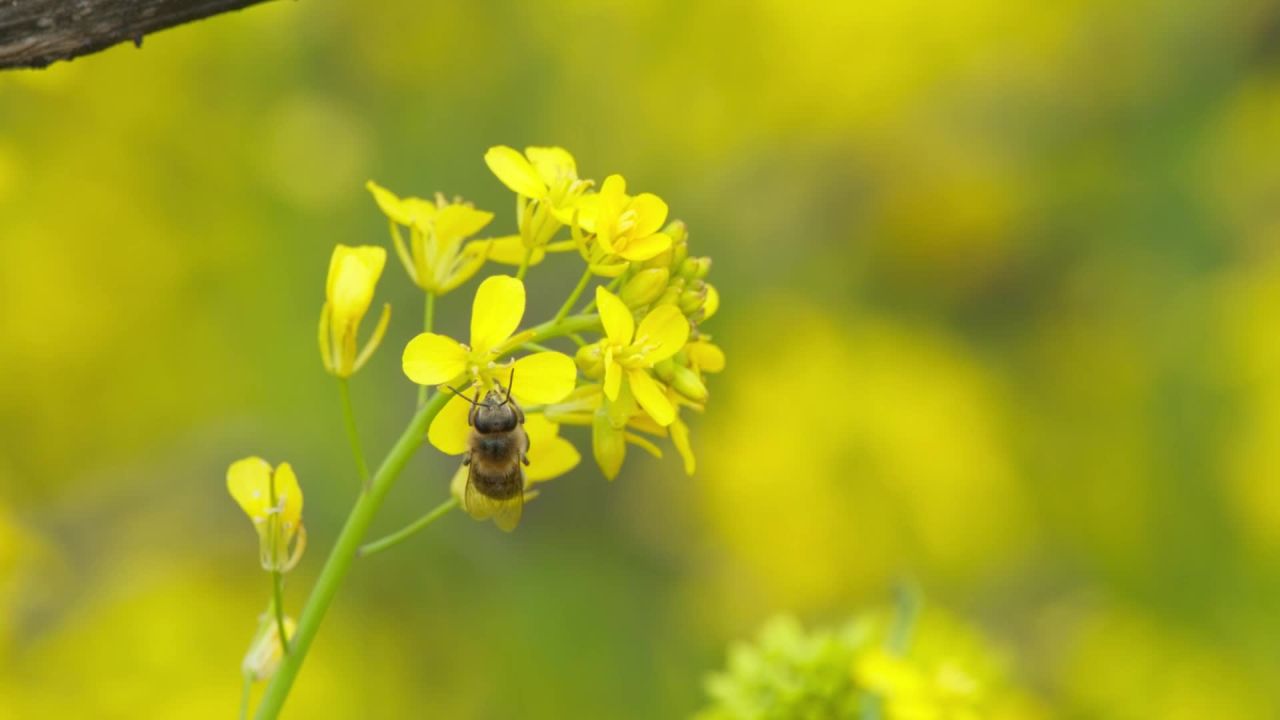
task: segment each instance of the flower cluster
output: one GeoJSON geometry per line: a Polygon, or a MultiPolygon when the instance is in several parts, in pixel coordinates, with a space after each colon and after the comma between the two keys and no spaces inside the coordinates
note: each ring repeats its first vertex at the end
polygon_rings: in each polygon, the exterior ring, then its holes
{"type": "Polygon", "coordinates": [[[669,438],[690,475],[696,465],[684,410],[703,411],[709,397],[705,375],[723,370],[726,358],[702,327],[718,311],[719,294],[706,280],[711,259],[691,255],[685,224],[669,220],[667,203],[652,193],[629,194],[624,177],[610,174],[601,184],[579,177],[576,160],[562,147],[490,148],[483,159],[498,180],[516,195],[515,233],[479,238],[496,217],[459,198],[400,196],[372,181],[365,185],[387,220],[391,246],[411,282],[424,293],[423,327],[402,349],[402,370],[418,387],[416,414],[375,474],[370,474],[355,420],[349,381],[379,349],[389,327],[391,307],[385,304],[373,329],[362,343],[360,328],[371,307],[388,256],[385,247],[337,245],[332,252],[318,326],[318,347],[324,371],[337,378],[347,434],[362,485],[360,497],[298,624],[283,612],[283,577],[298,564],[306,543],[300,487],[291,466],[249,457],[232,463],[227,473],[228,490],[258,531],[260,563],[271,575],[272,596],[244,659],[245,708],[251,683],[274,676],[261,705],[266,713],[277,712],[301,661],[293,648],[304,654],[325,606],[353,557],[394,545],[459,504],[476,519],[492,519],[504,531],[516,528],[525,501],[541,492],[537,485],[570,471],[582,461],[578,449],[562,433],[563,425],[590,428],[593,457],[611,481],[620,471],[630,444],[662,457],[657,441],[669,438]],[[392,483],[423,437],[444,454],[464,456],[450,484],[451,499],[400,532],[361,546],[362,536],[392,483]],[[526,321],[527,272],[554,254],[574,255],[582,260],[580,278],[552,317],[538,324],[526,321]],[[491,262],[517,268],[514,274],[495,273],[480,280],[472,297],[469,332],[465,342],[434,331],[436,301],[469,283],[491,262]]]}
{"type": "MultiPolygon", "coordinates": [[[[656,440],[669,437],[691,475],[696,466],[683,409],[702,411],[709,396],[704,375],[724,369],[724,355],[700,326],[717,311],[720,296],[706,280],[711,260],[689,255],[687,230],[681,222],[669,222],[667,203],[652,193],[628,195],[623,177],[610,174],[596,192],[594,182],[579,178],[575,159],[564,149],[529,147],[524,153],[502,146],[489,149],[484,159],[497,178],[517,195],[516,235],[474,240],[462,248],[461,239],[485,226],[491,215],[468,209],[470,221],[442,241],[437,218],[449,209],[465,206],[397,197],[373,183],[369,187],[392,226],[393,240],[411,277],[426,291],[440,293],[453,289],[458,278],[472,276],[487,259],[520,266],[516,276],[494,275],[480,283],[472,304],[470,337],[465,343],[427,329],[407,343],[402,360],[404,373],[417,384],[442,388],[471,386],[479,397],[513,379],[511,395],[525,407],[530,441],[528,482],[536,482],[567,471],[577,463],[578,452],[558,434],[561,424],[591,427],[593,454],[602,472],[611,480],[620,472],[629,443],[661,457],[656,440]],[[523,274],[553,253],[576,249],[584,263],[583,276],[554,319],[522,330],[527,293],[523,274]],[[545,347],[542,343],[565,336],[575,344],[572,355],[545,347]],[[580,310],[573,312],[594,277],[602,279],[580,310]],[[405,250],[398,226],[410,228],[412,250],[405,250]],[[432,286],[420,282],[422,277],[452,279],[432,286]]],[[[445,453],[459,455],[467,450],[469,401],[455,396],[436,417],[427,435],[432,445],[445,453]]]]}
{"type": "Polygon", "coordinates": [[[698,716],[699,720],[752,720],[873,717],[900,720],[923,719],[1038,718],[1035,701],[1009,683],[1003,657],[979,633],[942,611],[926,609],[905,633],[900,617],[888,612],[873,612],[858,617],[839,628],[806,632],[797,620],[784,615],[769,622],[761,631],[755,643],[737,645],[730,650],[728,668],[708,678],[709,706],[698,716]]]}

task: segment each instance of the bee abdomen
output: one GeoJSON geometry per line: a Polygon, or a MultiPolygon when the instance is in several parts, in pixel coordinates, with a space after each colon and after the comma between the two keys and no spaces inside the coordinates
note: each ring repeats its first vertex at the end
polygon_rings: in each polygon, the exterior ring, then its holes
{"type": "Polygon", "coordinates": [[[518,465],[514,470],[505,474],[485,474],[481,472],[473,472],[472,477],[472,482],[480,493],[494,500],[508,500],[522,492],[523,475],[518,465]]]}

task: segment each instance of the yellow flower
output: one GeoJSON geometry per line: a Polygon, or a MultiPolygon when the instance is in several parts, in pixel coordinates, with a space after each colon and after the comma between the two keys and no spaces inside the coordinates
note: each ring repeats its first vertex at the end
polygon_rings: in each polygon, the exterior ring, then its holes
{"type": "MultiPolygon", "coordinates": [[[[242,662],[242,672],[256,681],[267,681],[276,671],[283,657],[283,648],[279,634],[279,627],[269,612],[263,619],[255,636],[242,662]]],[[[284,621],[286,641],[294,635],[297,623],[290,617],[285,617],[284,621]]]]}
{"type": "MultiPolygon", "coordinates": [[[[514,372],[513,398],[522,403],[543,404],[559,401],[573,389],[578,374],[572,358],[558,352],[541,352],[523,357],[513,363],[499,364],[499,356],[510,350],[508,341],[515,332],[523,316],[525,305],[525,288],[521,281],[509,276],[500,275],[487,278],[477,289],[472,309],[470,347],[441,334],[423,333],[408,342],[403,355],[403,370],[410,379],[421,385],[438,385],[460,382],[474,383],[482,394],[497,383],[505,385],[514,372]]],[[[447,453],[461,453],[465,447],[467,402],[456,396],[442,409],[433,422],[428,435],[433,445],[447,453]]]]}
{"type": "Polygon", "coordinates": [[[539,263],[547,251],[555,252],[575,249],[572,241],[550,243],[560,228],[572,221],[572,206],[592,183],[578,178],[575,159],[561,147],[527,147],[524,156],[509,146],[494,146],[485,153],[485,162],[497,178],[517,195],[517,223],[520,234],[496,241],[490,258],[510,264],[521,264],[528,253],[530,266],[539,263]]]}
{"type": "Polygon", "coordinates": [[[690,330],[688,321],[675,306],[667,305],[658,306],[648,313],[637,328],[631,312],[620,298],[602,287],[596,287],[597,305],[607,338],[601,341],[604,370],[603,394],[611,401],[617,401],[625,378],[638,404],[661,426],[667,426],[675,420],[675,408],[660,385],[648,372],[653,365],[675,355],[686,343],[690,330]]]}
{"type": "Polygon", "coordinates": [[[338,244],[332,253],[326,286],[326,301],[322,308],[319,329],[319,348],[326,371],[338,377],[347,378],[362,367],[380,344],[390,319],[390,304],[385,304],[377,326],[362,350],[357,354],[357,337],[360,323],[370,307],[375,289],[385,263],[386,255],[384,248],[373,246],[350,247],[338,244]]]}
{"type": "Polygon", "coordinates": [[[597,194],[584,196],[577,202],[578,222],[584,230],[595,235],[597,243],[607,256],[616,256],[629,261],[646,261],[659,255],[672,247],[672,238],[661,230],[668,214],[668,206],[662,199],[652,193],[643,193],[633,197],[626,194],[626,183],[623,177],[617,174],[608,176],[597,194]]]}
{"type": "Polygon", "coordinates": [[[559,147],[527,147],[524,156],[510,146],[493,146],[485,153],[485,162],[497,178],[512,191],[529,200],[545,201],[557,207],[566,207],[569,201],[588,186],[590,182],[578,179],[575,160],[569,152],[559,147]]]}
{"type": "Polygon", "coordinates": [[[305,547],[306,534],[301,519],[303,496],[295,474],[288,463],[282,463],[273,470],[270,464],[258,457],[248,457],[232,463],[227,472],[227,486],[231,495],[251,520],[259,536],[261,562],[264,569],[286,572],[296,565],[305,547]]]}
{"type": "Polygon", "coordinates": [[[413,282],[424,290],[438,294],[444,294],[458,287],[472,277],[484,263],[493,241],[483,240],[469,242],[464,245],[464,241],[485,227],[494,218],[492,213],[481,211],[462,201],[448,202],[438,194],[435,204],[417,197],[402,198],[369,180],[366,185],[380,208],[389,219],[391,234],[396,252],[413,282]],[[410,244],[406,245],[399,226],[407,226],[410,232],[410,244]]]}

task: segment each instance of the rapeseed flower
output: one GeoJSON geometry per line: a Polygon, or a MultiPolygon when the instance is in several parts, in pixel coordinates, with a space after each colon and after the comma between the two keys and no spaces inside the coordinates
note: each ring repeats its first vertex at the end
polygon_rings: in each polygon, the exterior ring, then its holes
{"type": "Polygon", "coordinates": [[[287,572],[296,565],[306,545],[306,533],[301,518],[303,503],[303,494],[290,463],[282,463],[274,468],[260,457],[248,457],[232,463],[227,472],[227,484],[229,492],[249,518],[258,534],[260,543],[260,559],[263,568],[270,571],[287,572]]]}
{"type": "Polygon", "coordinates": [[[385,264],[386,254],[383,248],[372,246],[351,247],[338,244],[332,253],[326,286],[326,300],[321,312],[318,340],[322,361],[327,372],[341,378],[348,378],[363,366],[380,344],[390,319],[390,304],[385,304],[375,331],[357,355],[357,338],[360,323],[370,307],[375,289],[385,264]]]}
{"type": "Polygon", "coordinates": [[[394,247],[410,278],[423,290],[440,295],[451,291],[467,281],[482,267],[495,241],[488,240],[465,241],[488,225],[493,218],[492,213],[475,209],[471,204],[456,200],[450,202],[438,194],[434,203],[415,197],[401,198],[371,180],[365,185],[388,219],[394,247]],[[409,228],[409,241],[406,245],[400,226],[409,228]]]}
{"type": "MultiPolygon", "coordinates": [[[[478,288],[473,302],[470,345],[463,344],[447,336],[433,333],[421,333],[408,343],[403,354],[403,370],[410,379],[421,385],[444,385],[475,384],[482,394],[497,384],[505,385],[514,377],[513,397],[524,404],[543,404],[558,402],[573,389],[578,372],[571,357],[555,351],[536,352],[509,363],[500,363],[500,357],[511,349],[508,342],[519,326],[525,307],[525,287],[521,281],[509,276],[499,275],[487,278],[478,288]]],[[[463,398],[454,397],[441,411],[432,423],[428,436],[433,445],[447,453],[460,453],[464,447],[467,430],[465,420],[469,405],[463,398]]]]}
{"type": "Polygon", "coordinates": [[[675,409],[661,385],[649,374],[654,365],[675,355],[686,343],[690,330],[689,323],[677,307],[663,304],[650,311],[637,327],[631,312],[623,301],[603,287],[597,287],[596,294],[597,305],[606,336],[599,344],[603,365],[603,393],[611,401],[617,401],[625,379],[638,404],[661,426],[668,426],[675,418],[675,409]]]}
{"type": "Polygon", "coordinates": [[[605,258],[613,258],[614,262],[593,261],[602,267],[625,265],[625,261],[645,261],[656,257],[672,247],[672,237],[661,230],[668,214],[668,206],[659,196],[646,192],[635,196],[626,195],[626,180],[620,175],[614,174],[606,178],[598,193],[583,196],[575,206],[577,224],[586,232],[594,235],[596,245],[605,258]]]}

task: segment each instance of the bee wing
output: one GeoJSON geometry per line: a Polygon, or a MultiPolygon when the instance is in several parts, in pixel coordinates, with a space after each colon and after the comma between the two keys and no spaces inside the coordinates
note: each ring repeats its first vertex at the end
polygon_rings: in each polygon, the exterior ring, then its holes
{"type": "Polygon", "coordinates": [[[506,499],[494,499],[482,493],[476,486],[474,481],[476,469],[474,464],[469,467],[468,477],[464,492],[463,507],[472,518],[479,520],[493,519],[496,525],[503,530],[509,532],[515,529],[521,519],[524,499],[524,480],[522,468],[518,465],[513,468],[512,473],[520,489],[513,497],[506,499]]]}

